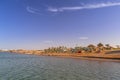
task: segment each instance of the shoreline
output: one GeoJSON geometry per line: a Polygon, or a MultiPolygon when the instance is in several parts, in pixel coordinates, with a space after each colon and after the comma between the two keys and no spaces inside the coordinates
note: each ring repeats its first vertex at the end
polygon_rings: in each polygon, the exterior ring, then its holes
{"type": "Polygon", "coordinates": [[[118,59],[113,59],[101,58],[92,58],[82,57],[78,57],[66,56],[50,56],[53,57],[66,58],[70,58],[83,60],[94,61],[103,61],[107,62],[105,61],[110,62],[120,62],[120,60],[118,59]]]}
{"type": "Polygon", "coordinates": [[[120,54],[111,54],[97,53],[86,53],[88,54],[84,53],[86,54],[81,53],[83,54],[75,53],[77,54],[63,53],[46,53],[48,54],[44,53],[23,53],[15,52],[11,52],[9,53],[22,54],[32,55],[41,56],[45,56],[58,57],[71,58],[73,58],[85,60],[92,60],[96,61],[94,60],[99,61],[110,61],[114,62],[112,61],[116,62],[120,62],[120,54]]]}
{"type": "Polygon", "coordinates": [[[72,58],[76,59],[87,60],[100,61],[105,61],[116,62],[120,62],[120,55],[118,54],[88,54],[90,55],[82,54],[66,54],[68,55],[64,54],[60,53],[62,54],[52,54],[40,55],[37,56],[48,56],[53,57],[66,58],[72,58]]]}

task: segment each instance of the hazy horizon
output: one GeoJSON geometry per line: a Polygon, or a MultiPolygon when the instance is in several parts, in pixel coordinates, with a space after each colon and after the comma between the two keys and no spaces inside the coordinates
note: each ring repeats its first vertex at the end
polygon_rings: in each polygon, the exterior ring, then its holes
{"type": "Polygon", "coordinates": [[[0,9],[0,49],[42,49],[47,48],[53,46],[62,46],[73,47],[77,45],[81,46],[85,46],[89,44],[93,44],[95,45],[100,42],[104,44],[109,44],[113,46],[118,45],[120,45],[120,40],[119,36],[120,32],[120,0],[69,0],[1,0],[0,3],[1,6],[0,9]]]}

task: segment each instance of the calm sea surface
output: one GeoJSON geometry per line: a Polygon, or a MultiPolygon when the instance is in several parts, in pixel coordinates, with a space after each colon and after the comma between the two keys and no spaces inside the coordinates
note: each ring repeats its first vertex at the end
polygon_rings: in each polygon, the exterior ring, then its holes
{"type": "Polygon", "coordinates": [[[95,61],[82,60],[78,59],[66,58],[50,57],[44,56],[26,55],[21,54],[7,53],[0,53],[0,80],[120,80],[120,63],[118,62],[113,62],[95,61]]]}

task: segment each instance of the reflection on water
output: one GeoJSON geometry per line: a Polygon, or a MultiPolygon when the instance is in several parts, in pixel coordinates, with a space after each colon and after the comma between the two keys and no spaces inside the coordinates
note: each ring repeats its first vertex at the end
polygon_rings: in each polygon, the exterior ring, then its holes
{"type": "Polygon", "coordinates": [[[78,59],[64,58],[51,57],[28,55],[18,54],[4,53],[0,53],[0,80],[120,80],[120,63],[112,62],[108,62],[94,61],[82,60],[78,59]]]}

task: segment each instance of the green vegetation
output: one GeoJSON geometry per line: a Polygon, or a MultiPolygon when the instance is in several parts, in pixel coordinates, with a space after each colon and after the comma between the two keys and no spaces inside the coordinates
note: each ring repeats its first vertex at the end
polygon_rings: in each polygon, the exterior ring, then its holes
{"type": "Polygon", "coordinates": [[[115,49],[108,44],[103,45],[102,43],[98,43],[96,47],[95,45],[91,44],[86,47],[77,46],[73,48],[68,48],[64,46],[55,47],[51,47],[47,49],[44,50],[45,53],[72,53],[70,54],[75,53],[101,53],[105,51],[111,50],[115,49]]]}

